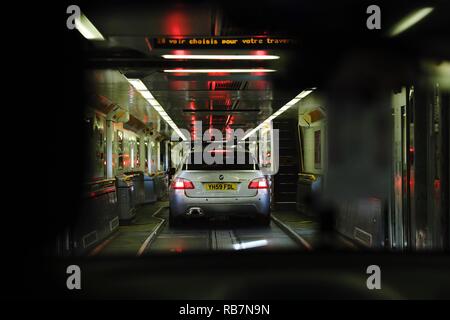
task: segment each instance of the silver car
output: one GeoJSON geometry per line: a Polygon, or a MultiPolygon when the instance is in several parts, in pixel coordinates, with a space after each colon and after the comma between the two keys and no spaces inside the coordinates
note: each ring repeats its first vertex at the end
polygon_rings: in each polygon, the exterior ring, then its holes
{"type": "Polygon", "coordinates": [[[213,218],[235,216],[243,216],[255,218],[259,224],[266,225],[270,224],[270,191],[267,180],[260,170],[254,158],[249,152],[239,151],[225,153],[223,163],[209,165],[203,162],[199,164],[195,162],[195,152],[191,152],[181,164],[173,177],[169,192],[170,209],[169,216],[169,225],[179,225],[184,219],[200,217],[213,218]],[[245,163],[238,164],[239,157],[245,157],[245,163]],[[234,157],[234,164],[229,164],[228,157],[234,157]]]}

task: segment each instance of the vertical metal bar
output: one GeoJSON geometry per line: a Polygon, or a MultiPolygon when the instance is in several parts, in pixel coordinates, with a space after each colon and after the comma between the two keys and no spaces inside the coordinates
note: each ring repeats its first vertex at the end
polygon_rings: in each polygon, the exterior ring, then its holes
{"type": "Polygon", "coordinates": [[[113,121],[111,120],[107,120],[106,123],[106,158],[107,174],[107,178],[112,178],[113,176],[113,166],[112,145],[114,129],[113,126],[113,121]]]}
{"type": "Polygon", "coordinates": [[[450,93],[444,93],[441,97],[441,144],[442,148],[441,167],[441,200],[443,231],[443,240],[444,250],[450,251],[450,207],[449,203],[450,199],[450,192],[449,188],[450,180],[450,149],[450,127],[450,93]]]}
{"type": "Polygon", "coordinates": [[[414,197],[415,213],[414,218],[415,222],[414,239],[417,249],[424,249],[426,245],[427,231],[427,204],[428,194],[427,190],[428,180],[428,170],[427,165],[428,161],[428,120],[429,108],[427,96],[424,86],[415,86],[414,119],[415,158],[414,159],[415,178],[414,197]]]}
{"type": "Polygon", "coordinates": [[[152,142],[151,138],[148,139],[147,150],[147,159],[148,173],[151,174],[152,172],[152,167],[151,163],[152,159],[152,142]]]}
{"type": "Polygon", "coordinates": [[[145,136],[142,132],[139,137],[139,143],[140,141],[139,148],[139,169],[142,171],[146,170],[145,169],[145,136]]]}
{"type": "Polygon", "coordinates": [[[156,148],[155,165],[155,171],[160,171],[160,161],[161,153],[160,142],[156,141],[156,148]]]}
{"type": "Polygon", "coordinates": [[[165,143],[165,147],[164,164],[164,170],[166,170],[166,171],[170,169],[169,156],[169,141],[167,140],[163,143],[165,143]]]}
{"type": "Polygon", "coordinates": [[[410,128],[411,117],[412,109],[410,103],[410,99],[409,95],[411,87],[407,86],[405,92],[405,98],[406,102],[404,118],[405,128],[405,166],[405,188],[403,213],[404,215],[404,239],[407,245],[407,249],[411,250],[413,248],[412,244],[411,229],[411,209],[410,196],[411,192],[410,185],[411,178],[410,174],[411,158],[410,150],[411,146],[411,142],[410,135],[411,135],[410,128]]]}

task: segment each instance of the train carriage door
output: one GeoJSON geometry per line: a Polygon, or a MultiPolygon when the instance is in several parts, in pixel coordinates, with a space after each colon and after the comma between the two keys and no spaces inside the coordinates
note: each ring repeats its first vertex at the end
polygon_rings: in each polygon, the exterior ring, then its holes
{"type": "Polygon", "coordinates": [[[427,177],[427,194],[428,202],[426,210],[427,216],[427,229],[426,227],[427,236],[425,244],[429,248],[444,249],[446,240],[445,240],[448,227],[448,203],[445,194],[445,190],[448,186],[447,176],[446,172],[449,166],[448,157],[448,141],[446,142],[447,135],[445,132],[448,128],[448,123],[445,122],[445,114],[448,104],[445,103],[446,95],[442,94],[442,90],[437,82],[427,91],[428,122],[427,141],[428,160],[427,177]]]}
{"type": "Polygon", "coordinates": [[[393,158],[392,175],[392,187],[390,211],[388,224],[390,244],[391,248],[398,249],[406,249],[411,245],[410,218],[410,185],[411,177],[410,154],[411,142],[410,140],[412,112],[408,100],[407,88],[403,87],[400,92],[393,93],[392,106],[393,124],[394,128],[393,133],[393,149],[392,154],[393,158]]]}
{"type": "Polygon", "coordinates": [[[402,111],[402,107],[394,104],[394,116],[396,120],[394,138],[395,144],[393,173],[394,179],[393,202],[391,208],[392,239],[398,243],[402,238],[406,246],[416,249],[443,249],[449,246],[448,236],[449,230],[448,177],[449,166],[448,145],[448,94],[442,94],[438,83],[429,86],[411,87],[406,91],[407,95],[406,112],[402,111]],[[400,121],[400,114],[405,119],[400,121]],[[397,106],[399,115],[395,110],[397,106]],[[403,220],[403,226],[399,225],[403,220]]]}

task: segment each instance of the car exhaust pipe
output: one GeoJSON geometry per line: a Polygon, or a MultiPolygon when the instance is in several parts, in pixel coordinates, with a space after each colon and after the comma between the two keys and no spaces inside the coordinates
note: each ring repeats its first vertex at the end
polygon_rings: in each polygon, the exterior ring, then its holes
{"type": "Polygon", "coordinates": [[[191,207],[187,213],[187,215],[192,216],[190,215],[197,216],[202,216],[203,214],[203,212],[201,208],[197,207],[193,207],[192,209],[191,207]]]}

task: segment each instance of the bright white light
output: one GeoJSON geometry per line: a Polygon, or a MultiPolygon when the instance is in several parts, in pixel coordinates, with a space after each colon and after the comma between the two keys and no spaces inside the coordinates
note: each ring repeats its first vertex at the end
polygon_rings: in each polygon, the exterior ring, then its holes
{"type": "Polygon", "coordinates": [[[165,59],[177,59],[200,60],[273,60],[281,58],[275,55],[188,55],[182,54],[176,55],[167,54],[161,56],[165,59]]]}
{"type": "Polygon", "coordinates": [[[298,102],[301,98],[295,98],[293,99],[287,103],[286,102],[285,107],[289,107],[293,105],[298,102]]]}
{"type": "Polygon", "coordinates": [[[132,145],[131,150],[131,168],[134,168],[134,148],[132,145]]]}
{"type": "Polygon", "coordinates": [[[263,73],[270,72],[274,72],[277,70],[269,69],[258,69],[254,68],[256,69],[165,69],[164,72],[169,73],[252,73],[265,72],[263,73]]]}
{"type": "Polygon", "coordinates": [[[149,92],[147,88],[144,84],[140,79],[128,79],[129,83],[138,91],[142,94],[142,92],[149,92]]]}
{"type": "Polygon", "coordinates": [[[143,97],[147,100],[154,100],[156,101],[153,96],[150,92],[151,91],[147,91],[141,90],[143,91],[139,91],[143,97]]]}
{"type": "Polygon", "coordinates": [[[241,243],[233,244],[234,249],[236,250],[247,249],[265,246],[268,245],[268,241],[264,239],[265,240],[258,240],[254,241],[246,242],[241,243]]]}
{"type": "Polygon", "coordinates": [[[152,96],[151,98],[147,99],[152,105],[160,106],[158,101],[152,96]]]}
{"type": "Polygon", "coordinates": [[[284,111],[288,109],[292,106],[299,101],[301,100],[299,99],[293,99],[296,101],[292,102],[292,101],[285,105],[281,108],[279,109],[283,111],[284,111]]]}
{"type": "Polygon", "coordinates": [[[433,7],[427,7],[419,9],[418,9],[412,12],[408,15],[402,19],[395,25],[394,26],[388,34],[392,37],[396,36],[401,33],[410,28],[421,20],[423,19],[431,13],[434,9],[433,7]]]}
{"type": "Polygon", "coordinates": [[[287,103],[277,111],[245,135],[241,140],[244,140],[251,136],[261,128],[265,123],[269,123],[271,121],[275,118],[283,113],[298,102],[299,101],[304,98],[308,95],[315,90],[315,88],[311,88],[313,89],[304,90],[293,99],[287,103]]]}
{"type": "Polygon", "coordinates": [[[158,111],[160,113],[165,112],[163,108],[159,105],[152,105],[156,111],[158,111]]]}
{"type": "Polygon", "coordinates": [[[288,109],[286,109],[282,110],[284,109],[281,109],[279,110],[272,115],[273,116],[272,119],[278,116],[283,113],[283,112],[288,109]]]}
{"type": "Polygon", "coordinates": [[[79,18],[75,20],[75,26],[76,28],[86,39],[91,40],[105,40],[103,36],[102,35],[89,20],[83,13],[81,13],[79,18]]]}
{"type": "Polygon", "coordinates": [[[310,90],[305,90],[301,92],[298,96],[295,97],[298,99],[302,99],[311,93],[316,88],[314,88],[310,90]]]}
{"type": "Polygon", "coordinates": [[[183,140],[187,140],[187,139],[170,117],[161,106],[144,84],[140,79],[127,79],[130,84],[140,93],[159,114],[162,119],[164,119],[183,140]]]}

